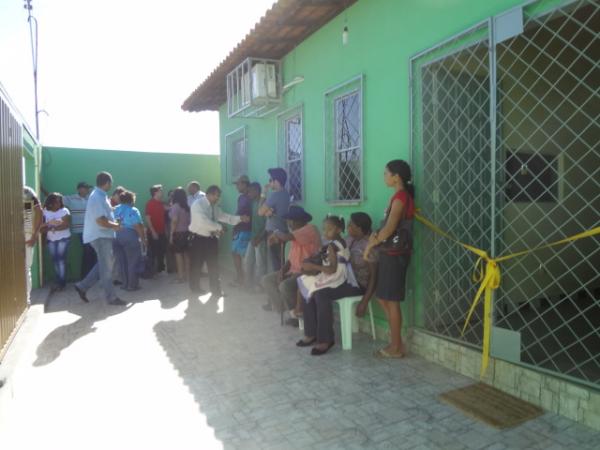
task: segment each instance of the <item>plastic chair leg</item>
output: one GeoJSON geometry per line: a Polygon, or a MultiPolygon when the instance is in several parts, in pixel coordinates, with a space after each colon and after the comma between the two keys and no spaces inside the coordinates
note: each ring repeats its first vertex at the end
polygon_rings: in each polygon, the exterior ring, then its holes
{"type": "Polygon", "coordinates": [[[373,314],[371,302],[369,302],[368,306],[369,312],[371,329],[372,337],[373,340],[376,340],[376,333],[374,321],[374,316],[373,314]]]}
{"type": "Polygon", "coordinates": [[[340,318],[341,326],[342,342],[342,346],[343,350],[352,350],[352,304],[347,302],[341,302],[340,305],[340,318]]]}

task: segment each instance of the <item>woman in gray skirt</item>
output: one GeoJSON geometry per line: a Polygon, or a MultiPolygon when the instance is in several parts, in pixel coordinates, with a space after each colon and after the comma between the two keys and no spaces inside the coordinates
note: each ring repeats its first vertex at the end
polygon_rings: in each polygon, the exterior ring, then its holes
{"type": "Polygon", "coordinates": [[[377,351],[375,355],[382,358],[403,358],[406,351],[401,335],[402,317],[400,302],[404,301],[406,274],[412,250],[412,223],[415,215],[414,196],[414,189],[410,166],[404,160],[394,160],[387,163],[384,173],[384,180],[387,186],[394,189],[394,194],[391,198],[386,212],[383,225],[378,232],[372,234],[364,254],[364,258],[369,258],[370,253],[376,248],[378,255],[377,272],[378,274],[375,295],[386,315],[389,324],[391,341],[388,346],[377,351]]]}

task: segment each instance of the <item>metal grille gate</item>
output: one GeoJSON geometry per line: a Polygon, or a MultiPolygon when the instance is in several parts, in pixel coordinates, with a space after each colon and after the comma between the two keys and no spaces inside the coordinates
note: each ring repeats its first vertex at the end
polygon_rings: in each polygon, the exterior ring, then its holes
{"type": "Polygon", "coordinates": [[[23,217],[22,151],[22,144],[21,125],[13,116],[6,101],[0,95],[0,193],[0,249],[0,356],[19,320],[26,308],[25,281],[25,251],[23,217]]]}
{"type": "MultiPolygon", "coordinates": [[[[413,155],[418,166],[419,203],[427,216],[460,239],[495,254],[504,254],[564,237],[600,225],[600,129],[598,123],[600,112],[600,5],[590,0],[573,2],[540,15],[543,2],[524,10],[524,33],[498,43],[491,43],[495,52],[488,52],[493,33],[486,22],[413,60],[413,155]]],[[[516,345],[514,361],[597,385],[600,379],[600,242],[593,238],[503,263],[503,281],[494,303],[494,325],[517,337],[509,343],[493,336],[493,345],[516,345]]],[[[424,232],[421,249],[422,278],[423,326],[429,331],[479,346],[482,338],[481,310],[476,312],[464,337],[459,332],[476,287],[470,280],[473,257],[444,239],[424,232]]]]}

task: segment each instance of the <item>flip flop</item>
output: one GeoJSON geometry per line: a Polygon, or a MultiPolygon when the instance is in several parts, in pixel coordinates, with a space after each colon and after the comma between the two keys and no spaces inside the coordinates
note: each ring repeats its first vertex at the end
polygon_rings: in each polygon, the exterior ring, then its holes
{"type": "Polygon", "coordinates": [[[375,350],[374,355],[375,357],[383,359],[401,359],[405,357],[404,353],[397,354],[393,354],[389,353],[384,349],[380,349],[376,351],[375,350]]]}

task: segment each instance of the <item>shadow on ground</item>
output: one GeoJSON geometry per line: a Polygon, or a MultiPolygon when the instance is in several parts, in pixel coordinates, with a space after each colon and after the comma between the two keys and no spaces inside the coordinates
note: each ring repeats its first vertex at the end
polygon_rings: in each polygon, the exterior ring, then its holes
{"type": "Polygon", "coordinates": [[[364,335],[355,335],[353,351],[342,351],[338,345],[329,354],[319,357],[310,356],[309,349],[296,348],[295,343],[300,336],[299,330],[280,326],[278,314],[261,311],[262,297],[235,291],[221,302],[205,297],[190,300],[183,320],[158,322],[154,328],[157,338],[215,433],[226,449],[241,448],[410,448],[415,447],[453,449],[480,448],[497,444],[499,448],[543,448],[575,445],[579,448],[593,448],[600,440],[600,435],[570,421],[550,414],[512,430],[498,431],[476,422],[437,400],[439,393],[472,383],[473,381],[416,357],[393,361],[376,360],[370,355],[379,345],[364,335]]]}

